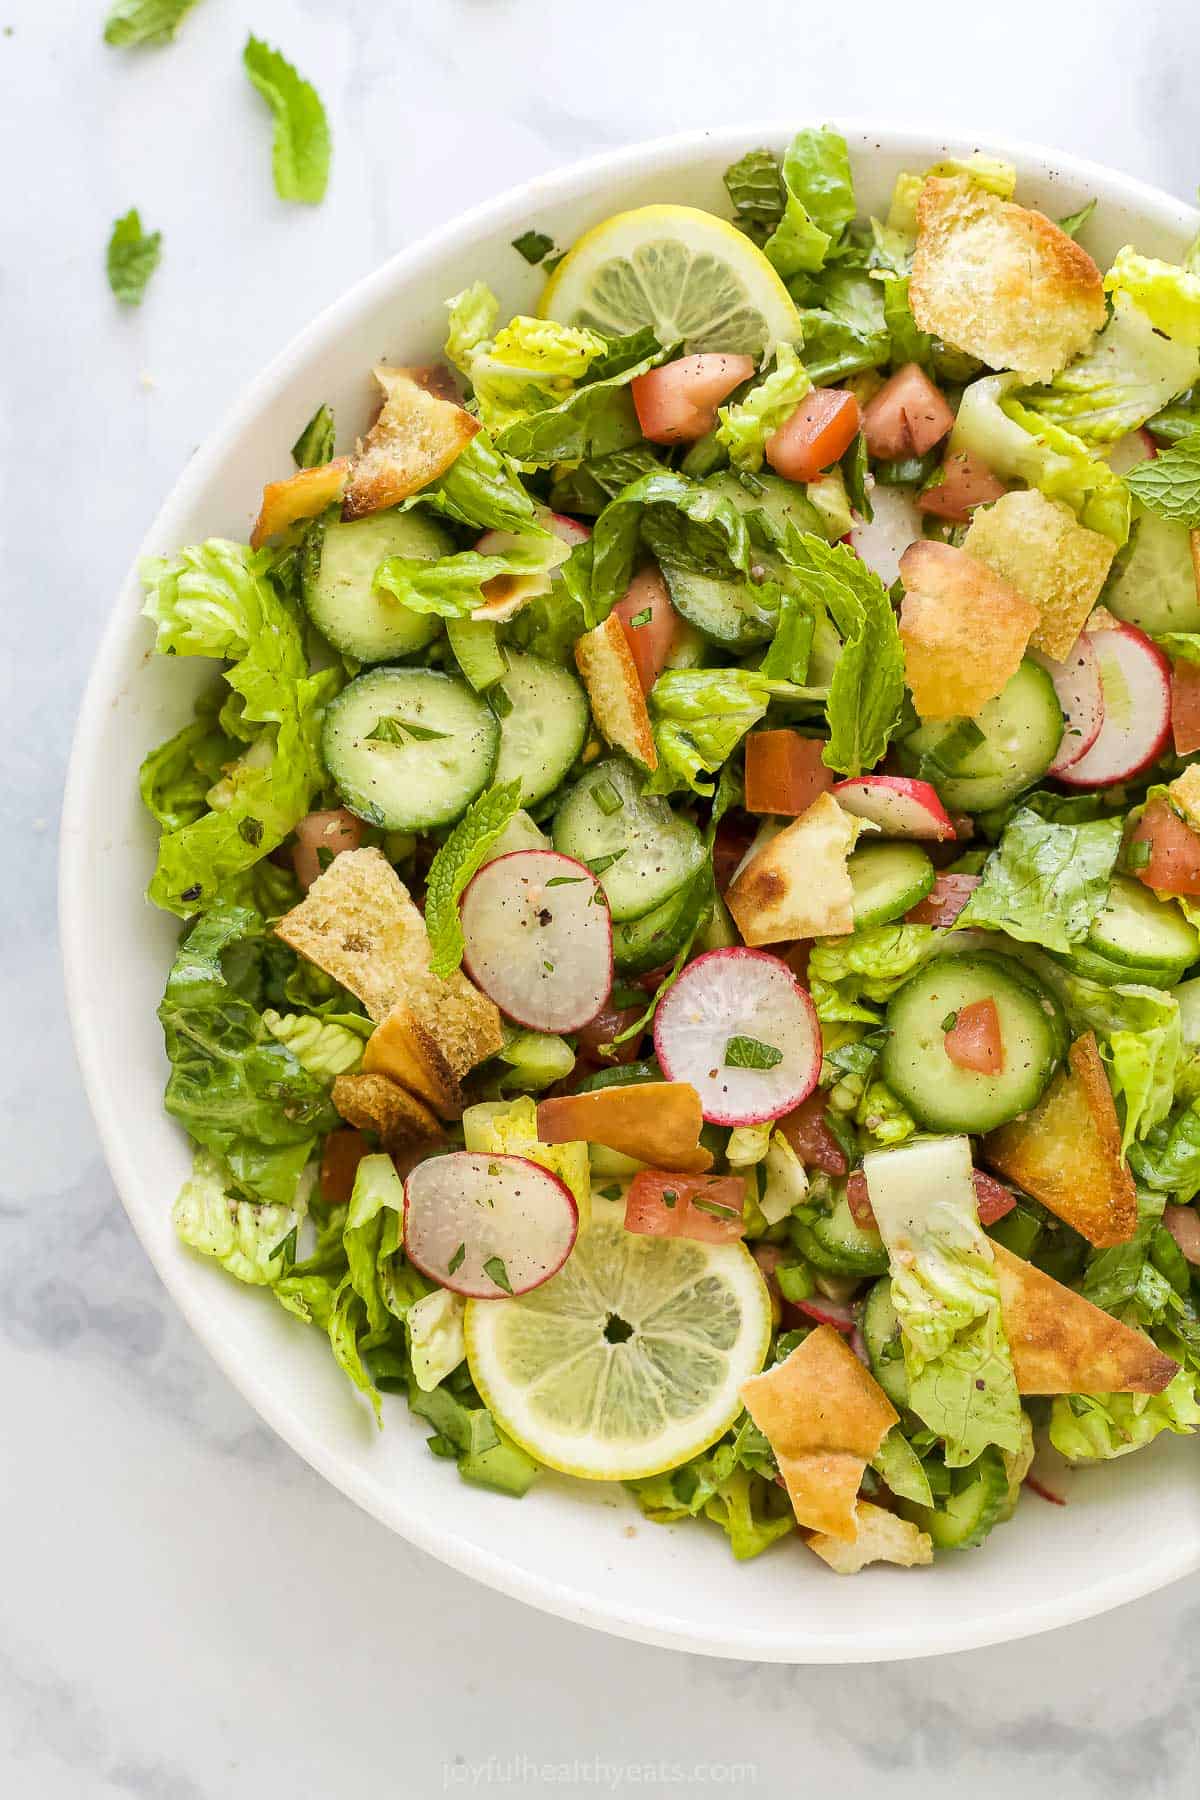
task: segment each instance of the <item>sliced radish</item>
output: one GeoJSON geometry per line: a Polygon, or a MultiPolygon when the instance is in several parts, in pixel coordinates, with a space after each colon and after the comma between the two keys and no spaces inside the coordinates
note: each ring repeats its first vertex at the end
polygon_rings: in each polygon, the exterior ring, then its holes
{"type": "Polygon", "coordinates": [[[458,1151],[426,1159],[410,1172],[405,1185],[404,1248],[413,1266],[451,1291],[477,1298],[499,1298],[527,1292],[541,1285],[560,1269],[574,1246],[578,1228],[577,1203],[566,1184],[547,1169],[519,1156],[458,1151]]]}
{"type": "Polygon", "coordinates": [[[923,780],[883,775],[866,775],[836,784],[832,790],[833,796],[844,811],[876,824],[886,837],[950,841],[956,837],[954,825],[932,786],[923,780]]]}
{"type": "Polygon", "coordinates": [[[922,519],[910,490],[876,483],[871,490],[873,520],[856,524],[849,537],[849,543],[864,563],[877,574],[886,586],[891,587],[898,577],[900,557],[909,546],[923,536],[922,519]]]}
{"type": "Polygon", "coordinates": [[[981,884],[982,876],[941,870],[935,877],[934,885],[929,894],[905,914],[905,922],[945,928],[953,924],[968,902],[973,891],[981,884]]]}
{"type": "Polygon", "coordinates": [[[589,539],[591,535],[591,529],[570,516],[550,511],[542,521],[548,529],[572,548],[589,539]]]}
{"type": "Polygon", "coordinates": [[[1104,704],[1099,661],[1091,638],[1084,632],[1077,640],[1065,659],[1058,661],[1037,650],[1030,650],[1029,655],[1043,667],[1050,676],[1064,716],[1064,730],[1059,749],[1047,773],[1057,776],[1076,763],[1091,749],[1100,733],[1104,719],[1104,704]]]}
{"type": "Polygon", "coordinates": [[[1138,464],[1158,456],[1157,444],[1151,433],[1143,427],[1128,433],[1114,444],[1106,459],[1115,473],[1123,475],[1138,464]]]}
{"type": "Polygon", "coordinates": [[[710,951],[692,962],[660,1002],[654,1023],[654,1040],[659,1063],[668,1080],[689,1083],[699,1094],[704,1118],[711,1123],[733,1126],[766,1122],[794,1109],[817,1085],[822,1057],[820,1031],[809,995],[780,958],[755,949],[733,948],[710,951]]]}
{"type": "Polygon", "coordinates": [[[577,1031],[594,1019],[607,1000],[612,984],[612,921],[598,880],[585,865],[552,850],[515,851],[482,866],[468,886],[461,903],[465,969],[473,981],[511,1020],[530,1029],[545,1032],[577,1031]]]}
{"type": "Polygon", "coordinates": [[[847,1337],[851,1337],[858,1326],[855,1314],[849,1304],[816,1296],[794,1303],[796,1310],[806,1318],[820,1324],[828,1325],[847,1337]]]}
{"type": "Polygon", "coordinates": [[[1164,1209],[1162,1222],[1175,1241],[1186,1260],[1194,1266],[1200,1266],[1200,1214],[1193,1205],[1168,1204],[1164,1209]]]}
{"type": "Polygon", "coordinates": [[[1059,779],[1071,787],[1096,787],[1114,784],[1134,776],[1161,755],[1171,730],[1171,671],[1169,661],[1142,630],[1126,623],[1112,629],[1084,633],[1098,657],[1104,708],[1103,727],[1089,750],[1059,774],[1059,779]]]}

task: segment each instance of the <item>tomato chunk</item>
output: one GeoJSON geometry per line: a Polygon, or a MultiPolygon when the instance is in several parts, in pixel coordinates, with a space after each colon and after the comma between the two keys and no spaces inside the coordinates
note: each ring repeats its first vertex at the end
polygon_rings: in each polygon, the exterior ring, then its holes
{"type": "Polygon", "coordinates": [[[720,1243],[738,1240],[743,1236],[744,1180],[739,1176],[689,1176],[644,1169],[635,1176],[626,1195],[625,1229],[638,1234],[691,1239],[703,1242],[720,1243]]]}
{"type": "Polygon", "coordinates": [[[1189,755],[1200,748],[1200,665],[1181,660],[1173,664],[1171,691],[1171,722],[1176,754],[1189,755]]]}
{"type": "Polygon", "coordinates": [[[319,1171],[319,1190],[322,1201],[331,1206],[348,1205],[351,1197],[359,1163],[371,1150],[364,1132],[354,1129],[346,1128],[331,1131],[324,1140],[319,1171]]]}
{"type": "Polygon", "coordinates": [[[976,875],[943,871],[936,875],[934,885],[929,894],[905,915],[906,922],[945,927],[953,924],[982,878],[976,875]]]}
{"type": "Polygon", "coordinates": [[[693,441],[703,436],[714,426],[717,407],[735,388],[752,377],[756,366],[749,356],[711,353],[681,357],[637,377],[629,384],[641,431],[649,441],[666,444],[693,441]]]}
{"type": "Polygon", "coordinates": [[[826,741],[804,736],[792,728],[751,733],[745,741],[745,807],[752,813],[798,817],[822,794],[833,788],[836,776],[821,760],[826,741]]]}
{"type": "Polygon", "coordinates": [[[333,857],[342,851],[355,850],[361,846],[362,822],[344,809],[310,813],[298,823],[295,829],[297,841],[292,852],[293,865],[300,884],[306,891],[328,866],[333,857]]]}
{"type": "MultiPolygon", "coordinates": [[[[985,1226],[995,1223],[1016,1207],[1016,1200],[1011,1190],[986,1173],[976,1169],[973,1174],[980,1223],[985,1226]]],[[[846,1194],[849,1209],[856,1224],[862,1229],[878,1229],[863,1171],[859,1169],[852,1172],[848,1179],[846,1194]]]]}
{"type": "Polygon", "coordinates": [[[643,693],[647,695],[664,668],[678,637],[681,621],[673,605],[665,582],[657,567],[651,565],[635,575],[622,599],[615,604],[613,611],[620,621],[630,649],[643,693]]]}
{"type": "Polygon", "coordinates": [[[718,826],[712,853],[714,879],[719,894],[723,897],[753,841],[754,833],[736,818],[727,815],[718,826]]]}
{"type": "Polygon", "coordinates": [[[946,436],[954,424],[954,415],[943,394],[916,363],[908,363],[897,371],[868,403],[863,412],[862,426],[871,457],[889,460],[924,455],[946,436]]]}
{"type": "Polygon", "coordinates": [[[865,1230],[877,1230],[878,1226],[871,1204],[865,1174],[860,1168],[850,1174],[847,1181],[846,1196],[849,1209],[856,1225],[865,1230]]]}
{"type": "Polygon", "coordinates": [[[779,1119],[778,1127],[802,1164],[836,1176],[845,1175],[847,1168],[846,1156],[825,1120],[828,1095],[818,1089],[790,1113],[779,1119]]]}
{"type": "Polygon", "coordinates": [[[634,1024],[645,1011],[644,1005],[619,1008],[606,1005],[590,1022],[580,1029],[577,1035],[577,1047],[580,1056],[600,1067],[608,1067],[637,1061],[641,1043],[641,1036],[630,1037],[617,1047],[615,1052],[602,1052],[601,1046],[608,1044],[614,1037],[634,1024]]]}
{"type": "Polygon", "coordinates": [[[1158,798],[1148,804],[1130,839],[1131,845],[1146,843],[1150,846],[1149,860],[1135,872],[1139,880],[1155,891],[1192,897],[1200,895],[1200,838],[1180,817],[1166,799],[1158,798]]]}
{"type": "Polygon", "coordinates": [[[812,481],[841,458],[852,443],[860,427],[860,414],[857,399],[849,391],[817,387],[811,390],[783,423],[766,441],[765,455],[772,468],[783,477],[800,482],[812,481]]]}
{"type": "Polygon", "coordinates": [[[917,508],[923,513],[957,522],[968,522],[973,508],[997,500],[1007,491],[1004,485],[981,460],[965,452],[956,452],[948,455],[941,472],[941,480],[917,496],[917,508]]]}
{"type": "Polygon", "coordinates": [[[944,1036],[944,1045],[947,1056],[957,1068],[982,1074],[1001,1074],[1004,1067],[1004,1051],[998,1011],[994,999],[989,997],[962,1007],[944,1036]]]}

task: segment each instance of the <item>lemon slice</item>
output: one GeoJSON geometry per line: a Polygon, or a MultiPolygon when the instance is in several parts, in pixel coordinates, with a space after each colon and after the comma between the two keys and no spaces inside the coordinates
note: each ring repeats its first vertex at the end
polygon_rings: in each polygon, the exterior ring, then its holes
{"type": "Polygon", "coordinates": [[[661,204],[616,214],[582,235],[551,277],[539,301],[540,316],[617,337],[650,324],[663,344],[682,342],[687,351],[722,351],[760,356],[777,342],[797,340],[801,322],[785,285],[761,251],[730,223],[696,208],[661,204]]]}
{"type": "Polygon", "coordinates": [[[635,1480],[672,1468],[708,1447],[725,1431],[741,1409],[740,1385],[763,1366],[771,1331],[770,1299],[761,1273],[745,1246],[639,1236],[624,1230],[622,1206],[599,1201],[592,1223],[559,1273],[534,1291],[513,1300],[468,1302],[465,1329],[470,1375],[499,1427],[538,1461],[564,1473],[595,1480],[635,1480]]]}

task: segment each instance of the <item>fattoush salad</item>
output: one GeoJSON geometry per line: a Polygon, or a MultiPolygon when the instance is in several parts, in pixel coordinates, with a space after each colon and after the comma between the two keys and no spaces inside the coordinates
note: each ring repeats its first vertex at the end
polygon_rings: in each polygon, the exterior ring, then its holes
{"type": "Polygon", "coordinates": [[[143,566],[158,652],[215,662],[192,719],[143,764],[141,792],[161,831],[149,898],[184,922],[160,1011],[170,1069],[164,1102],[196,1148],[174,1215],[180,1239],[317,1331],[381,1423],[393,1391],[427,1424],[429,1450],[478,1486],[520,1497],[544,1470],[624,1484],[651,1521],[709,1520],[743,1559],[792,1538],[840,1574],[980,1545],[1017,1507],[1039,1434],[1072,1463],[1098,1463],[1200,1426],[1200,250],[1170,264],[1125,246],[1105,270],[1086,251],[1091,208],[1057,222],[1015,199],[1015,169],[981,155],[900,176],[885,220],[858,217],[847,145],[833,130],[801,129],[783,154],[753,149],[726,172],[729,217],[667,202],[616,214],[560,249],[532,224],[513,249],[545,277],[534,311],[509,318],[479,281],[448,301],[444,361],[374,369],[378,416],[351,447],[323,405],[266,487],[248,544],[213,539],[143,566]]]}

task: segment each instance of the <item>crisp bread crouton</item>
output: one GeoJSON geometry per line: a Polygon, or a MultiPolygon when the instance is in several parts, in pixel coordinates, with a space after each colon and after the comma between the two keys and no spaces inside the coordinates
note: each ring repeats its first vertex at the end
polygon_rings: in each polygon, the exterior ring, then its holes
{"type": "Polygon", "coordinates": [[[1079,524],[1071,509],[1033,489],[1011,492],[974,514],[961,548],[987,566],[1036,606],[1040,617],[1029,644],[1059,662],[1067,656],[1084,627],[1104,585],[1115,554],[1115,544],[1107,537],[1079,524]]]}
{"type": "Polygon", "coordinates": [[[986,1162],[1010,1178],[1098,1248],[1128,1242],[1137,1227],[1137,1197],[1133,1179],[1121,1156],[1121,1133],[1113,1096],[1093,1032],[1072,1043],[1068,1068],[1060,1068],[1034,1109],[992,1132],[983,1140],[986,1162]]]}
{"type": "Polygon", "coordinates": [[[410,369],[379,366],[373,372],[384,392],[384,403],[374,424],[356,448],[341,512],[346,521],[395,505],[429,484],[449,467],[480,429],[480,422],[455,401],[444,397],[444,387],[437,369],[410,369]]]}
{"type": "Polygon", "coordinates": [[[856,838],[855,823],[826,792],[747,860],[724,896],[745,943],[754,946],[816,936],[845,935],[853,930],[853,888],[846,864],[856,838]]]}
{"type": "Polygon", "coordinates": [[[633,655],[618,616],[612,614],[600,625],[580,637],[575,644],[575,662],[585,686],[596,725],[610,746],[624,751],[649,770],[657,769],[658,759],[648,710],[633,655]]]}
{"type": "Polygon", "coordinates": [[[1158,1393],[1178,1374],[1178,1364],[1160,1351],[1146,1335],[1124,1324],[995,1241],[992,1245],[1000,1293],[1002,1318],[1019,1391],[1024,1394],[1158,1393]]]}
{"type": "Polygon", "coordinates": [[[1192,764],[1168,784],[1168,794],[1170,801],[1191,829],[1200,833],[1200,765],[1192,764]]]}
{"type": "Polygon", "coordinates": [[[1046,216],[993,195],[966,176],[928,179],[917,202],[918,234],[908,292],[915,322],[953,347],[975,356],[993,369],[1017,371],[1028,382],[1048,382],[1087,346],[1106,321],[1102,275],[1088,254],[1046,216]]]}
{"type": "Polygon", "coordinates": [[[869,1563],[883,1561],[904,1567],[925,1566],[933,1562],[932,1539],[913,1523],[867,1501],[858,1501],[855,1511],[857,1533],[852,1543],[824,1533],[815,1533],[807,1537],[806,1543],[836,1574],[855,1574],[869,1563]]]}
{"type": "Polygon", "coordinates": [[[742,1383],[741,1397],[754,1422],[770,1442],[799,1524],[851,1543],[858,1532],[854,1504],[867,1464],[877,1453],[884,1436],[898,1420],[898,1414],[879,1385],[838,1333],[821,1324],[779,1365],[742,1383]]]}
{"type": "Polygon", "coordinates": [[[699,1094],[689,1082],[654,1082],[614,1086],[580,1094],[560,1096],[541,1101],[537,1107],[537,1139],[551,1146],[580,1142],[600,1144],[659,1169],[682,1173],[704,1173],[712,1166],[712,1153],[699,1144],[703,1120],[699,1094]]]}
{"type": "Polygon", "coordinates": [[[351,459],[343,457],[326,463],[301,470],[286,480],[265,484],[263,492],[261,508],[250,538],[251,548],[258,549],[266,541],[299,520],[315,517],[342,498],[351,469],[351,459]]]}
{"type": "Polygon", "coordinates": [[[332,1096],[335,1107],[347,1122],[359,1129],[373,1131],[386,1149],[417,1143],[434,1143],[443,1139],[444,1133],[434,1113],[418,1099],[381,1073],[355,1073],[337,1077],[334,1082],[332,1096]]]}
{"type": "Polygon", "coordinates": [[[1016,672],[1039,617],[1036,606],[983,563],[959,549],[933,540],[912,544],[900,559],[900,573],[906,590],[901,610],[899,633],[904,650],[906,679],[917,712],[922,721],[977,716],[987,702],[997,696],[1016,672]]]}

